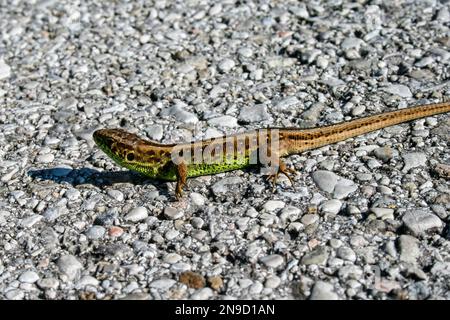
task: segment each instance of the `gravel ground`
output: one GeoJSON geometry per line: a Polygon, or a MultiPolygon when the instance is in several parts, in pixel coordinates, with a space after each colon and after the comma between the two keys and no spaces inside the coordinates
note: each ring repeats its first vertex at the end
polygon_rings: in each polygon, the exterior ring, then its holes
{"type": "Polygon", "coordinates": [[[315,1],[305,5],[297,1],[152,1],[2,0],[0,4],[0,299],[449,299],[450,257],[450,152],[450,116],[442,115],[393,127],[286,159],[288,165],[299,170],[293,187],[282,177],[275,193],[257,169],[190,179],[185,197],[179,203],[173,198],[174,183],[155,182],[117,167],[93,144],[92,131],[104,127],[120,127],[161,142],[177,142],[268,126],[319,126],[416,104],[441,101],[450,96],[450,2],[445,0],[401,1],[315,1]]]}

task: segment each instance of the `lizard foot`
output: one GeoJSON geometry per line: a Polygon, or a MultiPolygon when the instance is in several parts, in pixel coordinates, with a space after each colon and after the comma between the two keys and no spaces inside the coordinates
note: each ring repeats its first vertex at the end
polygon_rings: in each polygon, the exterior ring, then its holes
{"type": "Polygon", "coordinates": [[[291,176],[291,174],[296,174],[297,172],[295,169],[289,168],[285,165],[285,163],[280,161],[280,164],[277,172],[273,174],[268,175],[267,180],[272,182],[273,186],[272,192],[273,191],[274,193],[276,186],[276,184],[279,174],[284,174],[289,180],[292,186],[294,185],[294,182],[291,176]]]}

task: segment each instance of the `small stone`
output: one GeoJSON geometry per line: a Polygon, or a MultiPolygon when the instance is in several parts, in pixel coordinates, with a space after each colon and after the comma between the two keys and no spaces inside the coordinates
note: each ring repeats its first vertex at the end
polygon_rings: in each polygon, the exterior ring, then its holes
{"type": "Polygon", "coordinates": [[[109,196],[113,199],[117,201],[122,202],[124,200],[124,196],[122,192],[118,190],[109,189],[107,192],[108,196],[109,196]]]}
{"type": "Polygon", "coordinates": [[[329,251],[327,247],[325,247],[321,246],[316,248],[312,251],[307,253],[303,256],[301,260],[301,264],[306,265],[325,265],[328,259],[329,255],[329,251]]]}
{"type": "Polygon", "coordinates": [[[422,236],[429,233],[441,230],[443,224],[441,220],[435,215],[431,213],[420,210],[412,210],[414,211],[409,211],[404,214],[402,220],[407,230],[414,236],[422,236]]]}
{"type": "Polygon", "coordinates": [[[176,282],[175,280],[166,278],[167,279],[162,279],[156,280],[150,283],[149,286],[151,288],[159,289],[160,290],[165,291],[171,288],[176,282]]]}
{"type": "Polygon", "coordinates": [[[356,261],[356,255],[354,251],[351,248],[342,246],[343,247],[338,248],[337,251],[337,257],[347,261],[354,262],[356,261]]]}
{"type": "Polygon", "coordinates": [[[38,281],[39,280],[39,276],[36,272],[32,271],[26,271],[20,275],[19,280],[20,282],[25,283],[34,283],[38,281]]]}
{"type": "Polygon", "coordinates": [[[214,294],[211,288],[202,288],[193,293],[190,297],[190,299],[195,300],[205,300],[211,298],[214,294]]]}
{"type": "Polygon", "coordinates": [[[53,278],[45,278],[38,281],[37,284],[41,289],[57,289],[59,285],[59,281],[57,279],[53,278]]]}
{"type": "Polygon", "coordinates": [[[95,225],[95,226],[90,227],[85,233],[87,238],[91,240],[96,240],[100,239],[105,235],[106,231],[106,229],[102,226],[95,225]]]}
{"type": "Polygon", "coordinates": [[[175,220],[181,218],[184,214],[185,213],[181,210],[177,209],[173,207],[166,207],[164,210],[164,216],[169,219],[171,220],[175,220]]]}
{"type": "Polygon", "coordinates": [[[354,192],[358,189],[357,185],[352,181],[347,179],[341,178],[340,178],[335,186],[333,194],[333,197],[337,199],[343,199],[347,197],[349,195],[354,192]]]}
{"type": "Polygon", "coordinates": [[[277,276],[276,275],[272,275],[267,278],[264,285],[267,288],[274,289],[278,287],[281,283],[281,279],[277,276]]]}
{"type": "Polygon", "coordinates": [[[30,216],[21,220],[20,223],[21,226],[25,228],[30,228],[32,227],[41,220],[42,220],[43,216],[36,214],[31,216],[30,216]]]}
{"type": "Polygon", "coordinates": [[[239,55],[246,58],[250,58],[253,54],[253,50],[251,48],[245,47],[240,49],[239,48],[238,53],[239,55]]]}
{"type": "Polygon", "coordinates": [[[281,209],[285,207],[285,202],[277,200],[269,200],[264,204],[263,209],[269,212],[275,211],[281,209]]]}
{"type": "Polygon", "coordinates": [[[116,226],[112,226],[108,229],[108,233],[110,237],[119,237],[123,234],[124,230],[120,227],[116,226]]]}
{"type": "Polygon", "coordinates": [[[246,123],[261,122],[269,119],[269,114],[268,114],[266,105],[260,104],[256,105],[243,107],[241,110],[238,118],[240,122],[246,123]]]}
{"type": "Polygon", "coordinates": [[[332,172],[323,170],[319,170],[312,173],[312,178],[318,187],[320,189],[326,192],[331,193],[332,193],[335,188],[336,185],[338,180],[338,176],[332,172]]]}
{"type": "Polygon", "coordinates": [[[231,59],[225,59],[221,61],[220,61],[218,65],[218,69],[224,73],[226,73],[228,72],[235,67],[235,62],[231,59]]]}
{"type": "Polygon", "coordinates": [[[284,260],[282,256],[277,254],[273,254],[271,255],[265,256],[261,258],[260,259],[261,264],[262,263],[266,266],[272,268],[277,268],[283,264],[284,262],[284,260]]]}
{"type": "Polygon", "coordinates": [[[371,208],[370,211],[376,215],[376,217],[383,220],[388,219],[394,219],[394,209],[386,208],[371,208]]]}
{"type": "Polygon", "coordinates": [[[193,191],[190,195],[191,198],[193,203],[198,206],[201,207],[205,205],[206,200],[204,196],[198,193],[194,192],[193,191]]]}
{"type": "Polygon", "coordinates": [[[65,275],[71,280],[75,279],[83,268],[83,265],[77,260],[75,256],[71,255],[64,255],[59,258],[57,262],[57,265],[61,273],[65,275]]]}
{"type": "Polygon", "coordinates": [[[411,236],[407,235],[401,235],[399,238],[398,243],[400,254],[400,260],[403,261],[414,264],[417,264],[417,261],[420,256],[419,241],[419,240],[411,236]]]}
{"type": "Polygon", "coordinates": [[[335,214],[339,213],[340,210],[342,206],[342,202],[339,200],[334,199],[323,202],[320,206],[320,210],[325,213],[335,214]]]}
{"type": "Polygon", "coordinates": [[[91,286],[95,287],[99,285],[99,280],[91,276],[87,275],[88,276],[84,276],[76,283],[77,287],[82,288],[87,286],[91,286]]]}
{"type": "MultiPolygon", "coordinates": [[[[11,300],[20,300],[24,299],[25,294],[24,293],[22,290],[16,289],[12,289],[14,290],[9,290],[5,295],[6,299],[11,300]]],[[[1,73],[0,74],[1,77],[1,73]]],[[[0,71],[1,72],[1,69],[0,71]]]]}
{"type": "Polygon", "coordinates": [[[443,262],[437,261],[430,270],[433,275],[439,276],[446,277],[450,276],[450,262],[443,262]]]}
{"type": "Polygon", "coordinates": [[[47,154],[42,154],[40,155],[36,158],[37,162],[45,163],[49,163],[53,162],[54,158],[54,155],[50,153],[45,153],[47,154]]]}
{"type": "Polygon", "coordinates": [[[244,182],[242,178],[235,176],[233,177],[229,177],[223,178],[221,179],[212,186],[212,190],[214,194],[214,195],[219,196],[225,195],[225,196],[234,190],[238,190],[238,186],[242,184],[244,182]]]}
{"type": "Polygon", "coordinates": [[[208,282],[211,288],[217,291],[221,289],[223,286],[223,281],[221,277],[219,276],[213,276],[208,278],[208,282]]]}
{"type": "Polygon", "coordinates": [[[148,216],[147,209],[144,207],[140,206],[140,207],[133,208],[125,217],[125,220],[132,222],[138,222],[143,220],[147,218],[148,216]]]}
{"type": "Polygon", "coordinates": [[[234,117],[229,115],[226,115],[222,116],[214,118],[208,120],[208,124],[213,126],[228,127],[236,127],[238,126],[237,119],[234,117]]]}
{"type": "Polygon", "coordinates": [[[156,141],[160,141],[162,139],[163,135],[163,127],[160,125],[153,125],[151,126],[145,130],[146,133],[149,138],[156,141]]]}
{"type": "Polygon", "coordinates": [[[403,155],[404,165],[402,171],[406,173],[407,172],[411,169],[417,167],[426,165],[427,159],[426,155],[423,153],[413,152],[415,153],[408,153],[403,155]]]}
{"type": "Polygon", "coordinates": [[[410,90],[407,86],[398,84],[396,85],[393,84],[382,89],[385,91],[385,92],[402,97],[403,98],[408,98],[412,97],[412,94],[410,90]]]}
{"type": "Polygon", "coordinates": [[[167,263],[172,264],[179,262],[182,258],[181,256],[175,253],[170,253],[166,255],[163,260],[167,263]]]}
{"type": "Polygon", "coordinates": [[[317,281],[312,289],[311,295],[310,295],[309,299],[312,300],[338,300],[338,296],[334,291],[334,286],[329,283],[321,281],[317,281]]]}
{"type": "Polygon", "coordinates": [[[6,79],[10,77],[11,73],[11,69],[9,65],[7,65],[3,59],[0,59],[0,80],[6,79]]]}
{"type": "Polygon", "coordinates": [[[319,216],[316,214],[305,214],[301,219],[301,223],[306,226],[313,224],[319,221],[319,216]]]}
{"type": "Polygon", "coordinates": [[[204,277],[201,275],[195,272],[190,271],[186,271],[186,272],[181,273],[179,277],[179,282],[180,282],[186,285],[190,288],[199,289],[205,287],[206,282],[204,277]]]}

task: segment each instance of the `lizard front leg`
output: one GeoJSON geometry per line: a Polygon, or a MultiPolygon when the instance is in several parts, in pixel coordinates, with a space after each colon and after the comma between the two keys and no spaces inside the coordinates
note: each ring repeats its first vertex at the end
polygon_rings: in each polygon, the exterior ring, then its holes
{"type": "Polygon", "coordinates": [[[278,179],[279,174],[284,174],[289,180],[292,186],[294,185],[293,178],[292,180],[291,174],[295,174],[298,172],[294,169],[290,168],[288,168],[285,163],[282,159],[278,159],[278,168],[275,167],[273,168],[274,172],[268,175],[267,180],[271,180],[271,181],[273,185],[273,191],[275,191],[277,179],[278,179]]]}

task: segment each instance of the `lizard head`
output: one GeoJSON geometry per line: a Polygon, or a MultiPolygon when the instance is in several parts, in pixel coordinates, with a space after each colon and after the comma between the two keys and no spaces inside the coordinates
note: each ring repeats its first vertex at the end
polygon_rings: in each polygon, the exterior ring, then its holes
{"type": "Polygon", "coordinates": [[[136,135],[125,131],[120,129],[101,129],[93,132],[93,138],[98,147],[110,157],[119,164],[125,166],[134,163],[137,159],[137,151],[139,143],[142,143],[143,140],[136,135]]]}

